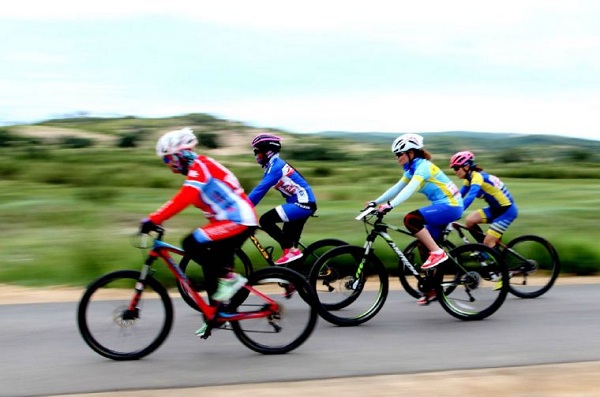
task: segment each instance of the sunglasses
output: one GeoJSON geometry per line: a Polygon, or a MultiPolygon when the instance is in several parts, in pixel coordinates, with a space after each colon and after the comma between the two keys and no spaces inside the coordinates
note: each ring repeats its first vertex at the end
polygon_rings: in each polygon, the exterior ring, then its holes
{"type": "Polygon", "coordinates": [[[408,152],[399,152],[401,153],[396,153],[396,157],[399,158],[408,152]]]}
{"type": "Polygon", "coordinates": [[[451,168],[455,171],[457,171],[463,167],[461,166],[452,166],[451,168]]]}
{"type": "Polygon", "coordinates": [[[165,155],[167,156],[163,156],[163,161],[165,164],[169,164],[173,163],[178,164],[179,160],[176,155],[165,155]]]}

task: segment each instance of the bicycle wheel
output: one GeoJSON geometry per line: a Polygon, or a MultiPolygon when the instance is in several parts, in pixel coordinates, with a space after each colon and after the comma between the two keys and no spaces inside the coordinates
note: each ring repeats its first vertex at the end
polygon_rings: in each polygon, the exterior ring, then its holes
{"type": "Polygon", "coordinates": [[[516,296],[522,298],[536,298],[547,292],[553,285],[560,272],[560,264],[558,254],[552,244],[543,238],[533,235],[525,235],[516,238],[508,243],[506,249],[502,250],[501,258],[506,264],[508,268],[510,280],[510,292],[516,296]]]}
{"type": "MultiPolygon", "coordinates": [[[[194,290],[200,293],[205,291],[204,282],[204,277],[202,268],[199,264],[187,257],[182,257],[180,261],[179,266],[186,276],[191,282],[194,290]]],[[[243,250],[236,250],[234,262],[234,267],[233,271],[243,275],[247,278],[253,273],[253,268],[250,260],[243,250]]],[[[200,309],[192,298],[187,293],[178,280],[177,285],[179,293],[188,306],[189,306],[200,313],[200,309]]]]}
{"type": "Polygon", "coordinates": [[[121,270],[104,275],[89,285],[79,303],[77,315],[79,331],[84,340],[94,351],[103,356],[115,360],[136,360],[148,355],[158,348],[166,339],[172,326],[173,318],[173,310],[172,303],[165,288],[155,278],[147,277],[143,293],[134,311],[128,309],[141,273],[133,270],[121,270]]]}
{"type": "Polygon", "coordinates": [[[298,268],[292,267],[297,271],[307,278],[308,278],[310,271],[314,265],[317,259],[323,254],[329,250],[338,246],[347,245],[347,242],[337,239],[323,239],[314,242],[306,247],[303,252],[302,264],[298,268]]]}
{"type": "Polygon", "coordinates": [[[320,314],[326,321],[339,326],[353,326],[361,324],[374,317],[382,307],[387,297],[389,285],[388,274],[380,259],[374,255],[364,257],[364,248],[357,246],[346,245],[330,249],[318,259],[313,267],[309,276],[309,282],[316,292],[316,296],[322,308],[320,314]]]}
{"type": "MultiPolygon", "coordinates": [[[[252,286],[254,291],[243,290],[245,298],[241,304],[233,303],[239,313],[255,311],[266,304],[265,296],[276,301],[280,310],[269,317],[252,318],[236,321],[231,321],[231,326],[237,338],[250,349],[263,354],[283,354],[295,349],[305,342],[315,328],[318,316],[314,294],[304,277],[295,271],[286,268],[274,267],[269,267],[258,270],[250,276],[248,284],[252,286]]],[[[236,296],[231,300],[233,302],[240,297],[236,296]]]]}
{"type": "Polygon", "coordinates": [[[444,309],[453,316],[462,320],[480,320],[489,316],[498,310],[504,301],[509,290],[508,273],[505,263],[501,259],[496,251],[482,244],[473,243],[460,246],[450,251],[448,260],[438,266],[435,276],[437,298],[444,309]]]}
{"type": "MultiPolygon", "coordinates": [[[[418,299],[423,295],[419,287],[420,280],[413,274],[409,268],[405,266],[403,262],[399,259],[398,268],[398,277],[401,284],[406,292],[413,297],[418,299]]],[[[422,258],[422,257],[418,248],[419,240],[416,239],[409,243],[403,251],[404,254],[420,275],[421,279],[425,279],[425,271],[421,270],[421,266],[427,258],[422,258]]],[[[445,241],[440,243],[443,248],[449,251],[456,247],[450,241],[445,241]]]]}

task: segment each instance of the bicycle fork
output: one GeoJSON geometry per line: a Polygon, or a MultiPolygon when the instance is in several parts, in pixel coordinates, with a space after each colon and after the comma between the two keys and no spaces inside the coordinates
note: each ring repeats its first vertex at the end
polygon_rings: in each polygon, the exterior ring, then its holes
{"type": "Polygon", "coordinates": [[[380,232],[373,232],[368,235],[366,240],[363,246],[364,250],[364,253],[359,263],[353,278],[346,283],[347,288],[355,291],[361,289],[362,289],[364,282],[366,278],[363,274],[365,264],[368,258],[373,252],[373,245],[375,240],[378,235],[382,236],[389,243],[391,241],[391,237],[384,232],[378,231],[380,232]]]}
{"type": "Polygon", "coordinates": [[[127,308],[122,315],[121,320],[126,321],[133,321],[139,318],[139,304],[146,282],[145,282],[147,277],[151,271],[151,267],[153,263],[157,258],[157,256],[155,256],[151,253],[146,260],[142,269],[138,280],[135,285],[135,288],[133,296],[127,308]]]}

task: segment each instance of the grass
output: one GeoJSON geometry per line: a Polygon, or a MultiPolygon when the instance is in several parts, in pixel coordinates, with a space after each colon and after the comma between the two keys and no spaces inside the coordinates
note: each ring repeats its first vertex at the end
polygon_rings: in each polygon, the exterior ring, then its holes
{"type": "MultiPolygon", "coordinates": [[[[140,220],[170,198],[177,188],[114,188],[74,187],[44,183],[20,183],[12,181],[0,181],[0,224],[5,225],[0,253],[3,265],[0,269],[0,282],[27,285],[66,285],[81,286],[107,271],[125,268],[139,269],[143,255],[129,243],[140,220]]],[[[562,180],[558,183],[550,180],[528,180],[510,179],[506,180],[519,204],[520,214],[506,237],[511,238],[521,234],[538,234],[548,239],[558,248],[564,271],[577,274],[591,274],[599,272],[600,249],[590,237],[596,233],[596,211],[600,204],[600,185],[583,180],[562,180]]],[[[364,182],[331,185],[316,183],[319,200],[318,218],[309,219],[302,239],[306,243],[329,237],[341,238],[353,244],[363,245],[365,233],[361,225],[354,217],[364,202],[380,194],[387,186],[381,181],[368,179],[364,182]]],[[[197,210],[190,208],[166,223],[168,230],[167,241],[178,244],[191,229],[205,222],[197,210]]],[[[404,213],[426,203],[418,194],[387,216],[390,223],[401,224],[404,213]]],[[[273,191],[258,207],[258,212],[262,213],[281,201],[273,191]]],[[[378,253],[389,267],[395,267],[396,262],[388,248],[378,248],[378,253]]],[[[258,263],[263,264],[249,241],[245,251],[258,263]]],[[[172,283],[173,279],[160,265],[158,274],[166,283],[172,283]]],[[[410,237],[398,235],[398,245],[403,246],[410,242],[410,237]]],[[[263,245],[273,245],[273,241],[261,233],[259,237],[263,245]]]]}
{"type": "MultiPolygon", "coordinates": [[[[136,231],[140,220],[159,207],[175,193],[183,181],[181,176],[172,175],[155,156],[152,147],[156,134],[169,125],[169,120],[150,120],[150,126],[138,119],[110,121],[84,119],[87,130],[115,134],[143,128],[148,138],[137,148],[127,149],[103,146],[75,149],[65,149],[50,145],[31,144],[0,148],[0,225],[4,226],[0,248],[0,282],[27,285],[84,285],[107,271],[128,268],[139,269],[144,254],[130,244],[131,237],[136,231]]],[[[520,210],[519,216],[504,238],[509,239],[522,234],[538,234],[552,242],[559,251],[564,272],[576,274],[592,274],[600,272],[600,248],[592,238],[597,232],[597,210],[600,206],[600,164],[592,162],[579,166],[540,161],[520,163],[496,162],[491,152],[484,152],[480,158],[487,170],[501,177],[514,195],[520,210]]],[[[365,202],[374,199],[399,179],[401,171],[389,153],[389,146],[375,146],[363,151],[363,146],[344,141],[321,140],[312,136],[309,141],[350,154],[345,161],[309,161],[294,158],[290,161],[311,181],[318,199],[318,217],[310,219],[305,228],[302,241],[308,243],[324,238],[339,238],[358,245],[364,243],[365,233],[361,223],[353,219],[365,202]]],[[[217,159],[233,170],[247,192],[259,181],[262,173],[250,155],[214,155],[217,159]]],[[[186,234],[206,221],[198,210],[190,208],[166,223],[168,242],[178,245],[186,234]]],[[[427,204],[421,194],[416,194],[385,218],[390,222],[401,226],[404,213],[427,204]]],[[[279,193],[270,192],[257,209],[260,214],[281,202],[279,193]]],[[[396,266],[396,260],[389,248],[377,245],[377,253],[391,269],[396,266]]],[[[249,241],[244,249],[256,263],[263,263],[249,241]]],[[[433,159],[444,168],[449,154],[440,150],[433,159]]],[[[219,121],[200,115],[191,118],[201,125],[219,121]]],[[[56,126],[83,128],[71,120],[55,121],[56,126]]],[[[174,279],[159,265],[158,276],[170,284],[174,279]]],[[[402,247],[410,242],[410,236],[398,235],[398,245],[402,247]]],[[[262,232],[259,237],[263,245],[275,245],[262,232]]],[[[243,128],[234,123],[226,123],[219,128],[243,128]]],[[[541,153],[551,155],[553,149],[546,147],[541,153]]],[[[483,204],[478,199],[469,211],[483,204]]],[[[181,125],[190,120],[174,119],[181,125]]]]}

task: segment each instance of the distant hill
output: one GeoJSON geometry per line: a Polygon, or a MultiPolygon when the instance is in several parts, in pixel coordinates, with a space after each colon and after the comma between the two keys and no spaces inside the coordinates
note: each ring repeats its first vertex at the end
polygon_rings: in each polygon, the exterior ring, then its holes
{"type": "MultiPolygon", "coordinates": [[[[299,134],[272,128],[256,128],[237,121],[218,118],[208,114],[194,113],[164,118],[140,118],[131,116],[119,117],[78,117],[55,119],[40,122],[30,126],[22,125],[3,127],[17,134],[49,139],[69,135],[90,137],[100,144],[114,145],[115,140],[127,135],[137,136],[141,145],[151,148],[159,135],[170,129],[191,126],[199,135],[210,134],[217,136],[219,141],[219,148],[209,151],[216,154],[242,154],[248,152],[248,143],[253,136],[259,133],[270,132],[285,136],[286,144],[294,146],[319,145],[320,140],[325,139],[337,148],[346,148],[352,151],[362,149],[355,143],[360,142],[378,150],[389,150],[389,146],[400,133],[328,131],[309,134],[299,134]]],[[[426,147],[432,152],[445,155],[461,150],[472,150],[482,154],[490,154],[510,155],[519,150],[521,157],[550,160],[560,158],[577,156],[580,151],[585,160],[600,161],[600,141],[547,135],[532,135],[512,133],[493,133],[466,131],[447,131],[445,132],[418,132],[425,137],[426,147]]]]}
{"type": "MultiPolygon", "coordinates": [[[[461,131],[445,131],[443,132],[418,132],[426,139],[428,138],[434,140],[444,139],[465,140],[478,140],[493,141],[495,145],[500,141],[505,141],[510,140],[510,147],[515,143],[531,143],[540,144],[545,143],[555,145],[596,145],[600,146],[600,141],[550,135],[527,134],[513,133],[495,133],[483,132],[461,131]]],[[[318,133],[317,135],[330,138],[342,138],[346,139],[350,138],[357,141],[376,143],[389,143],[403,133],[375,132],[352,132],[352,133],[341,131],[327,131],[318,133]]]]}
{"type": "MultiPolygon", "coordinates": [[[[531,149],[536,148],[571,149],[577,149],[596,152],[600,152],[600,141],[549,135],[532,135],[512,133],[495,133],[460,131],[447,131],[445,132],[426,132],[420,133],[425,139],[426,145],[433,150],[447,151],[448,147],[452,150],[507,150],[513,148],[531,149]]],[[[340,131],[324,131],[317,135],[329,138],[339,138],[372,144],[385,144],[390,145],[400,133],[367,132],[359,133],[351,133],[340,131]]]]}

